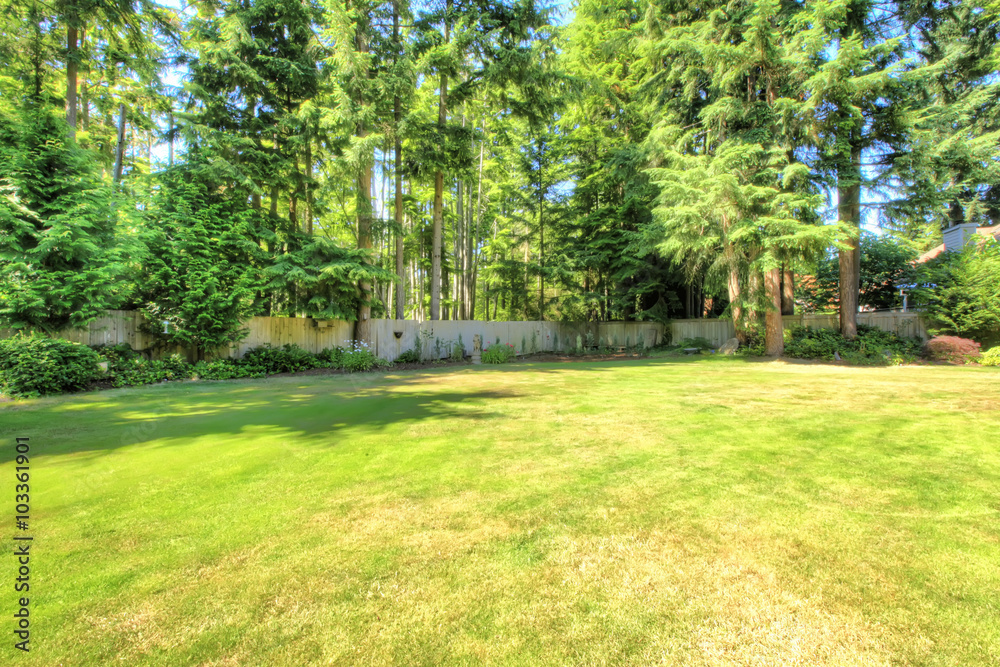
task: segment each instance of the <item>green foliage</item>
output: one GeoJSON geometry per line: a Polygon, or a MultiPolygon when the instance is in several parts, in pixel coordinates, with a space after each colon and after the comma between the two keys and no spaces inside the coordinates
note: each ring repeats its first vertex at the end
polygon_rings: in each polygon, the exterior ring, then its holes
{"type": "Polygon", "coordinates": [[[380,360],[374,353],[366,342],[362,341],[351,341],[348,347],[344,352],[342,358],[342,365],[343,369],[349,372],[362,372],[369,371],[381,366],[380,360]]]}
{"type": "Polygon", "coordinates": [[[420,363],[421,360],[419,354],[416,350],[407,350],[402,353],[396,358],[395,363],[420,363]]]}
{"type": "Polygon", "coordinates": [[[991,241],[984,243],[973,243],[960,252],[947,252],[925,264],[921,280],[922,286],[914,296],[932,321],[931,333],[951,334],[971,338],[987,345],[1000,343],[1000,242],[991,241]]]}
{"type": "Polygon", "coordinates": [[[482,351],[481,359],[483,363],[490,364],[501,364],[506,363],[514,359],[516,355],[514,346],[510,344],[495,343],[489,346],[482,351]]]}
{"type": "Polygon", "coordinates": [[[259,265],[265,259],[257,241],[263,233],[259,214],[247,206],[248,191],[240,187],[225,187],[227,172],[194,151],[182,167],[162,173],[148,218],[150,256],[145,268],[146,274],[142,282],[143,312],[151,323],[148,331],[164,345],[192,346],[203,352],[238,341],[244,336],[243,322],[260,311],[255,294],[260,285],[259,265]],[[165,332],[162,322],[169,322],[165,332]]]}
{"type": "Polygon", "coordinates": [[[878,365],[911,363],[917,359],[921,352],[922,342],[915,338],[904,338],[877,328],[859,325],[857,337],[853,340],[846,340],[839,331],[828,329],[815,329],[799,326],[793,327],[785,331],[785,356],[794,358],[813,359],[832,361],[838,356],[844,361],[858,365],[878,365]]]}
{"type": "Polygon", "coordinates": [[[103,379],[110,381],[113,387],[136,386],[160,382],[187,379],[192,376],[192,368],[183,358],[175,354],[161,360],[148,360],[135,351],[126,343],[112,346],[97,346],[93,348],[109,365],[103,379]]]}
{"type": "Polygon", "coordinates": [[[357,286],[359,282],[391,281],[394,274],[371,263],[372,259],[368,251],[340,247],[330,239],[293,234],[288,242],[298,250],[290,250],[276,257],[275,262],[264,271],[266,291],[285,296],[277,311],[290,315],[302,314],[324,319],[355,320],[363,297],[357,286]]]}
{"type": "MultiPolygon", "coordinates": [[[[900,286],[916,283],[917,270],[913,267],[916,254],[912,248],[891,237],[862,232],[859,241],[861,255],[859,304],[879,310],[884,310],[901,306],[900,286]]],[[[810,279],[800,282],[796,289],[798,301],[804,302],[807,311],[835,310],[839,299],[839,261],[836,253],[828,253],[816,262],[815,275],[810,279]]]]}
{"type": "Polygon", "coordinates": [[[60,339],[36,335],[19,335],[0,341],[0,391],[8,396],[19,397],[33,397],[82,390],[99,377],[99,355],[89,347],[60,339]]]}
{"type": "Polygon", "coordinates": [[[465,348],[460,334],[457,342],[453,343],[451,349],[451,356],[452,360],[457,361],[462,361],[465,356],[465,348]]]}
{"type": "Polygon", "coordinates": [[[1000,346],[996,346],[982,353],[979,359],[979,363],[984,366],[1000,366],[1000,346]]]}
{"type": "Polygon", "coordinates": [[[344,348],[338,347],[324,349],[315,355],[320,364],[323,366],[331,368],[343,368],[343,356],[345,351],[344,348]]]}
{"type": "Polygon", "coordinates": [[[320,367],[321,361],[314,355],[293,344],[286,344],[280,347],[266,345],[248,350],[240,360],[240,364],[267,375],[279,373],[292,373],[320,367]]]}
{"type": "Polygon", "coordinates": [[[981,354],[981,347],[979,343],[969,339],[953,336],[936,336],[927,342],[924,348],[924,353],[929,359],[958,365],[970,363],[978,360],[981,354]]]}
{"type": "Polygon", "coordinates": [[[178,355],[174,355],[162,360],[148,360],[138,356],[113,360],[105,355],[109,362],[107,378],[114,387],[137,386],[168,381],[189,379],[192,374],[192,367],[178,355]]]}
{"type": "Polygon", "coordinates": [[[192,367],[192,372],[201,379],[208,380],[223,380],[245,378],[254,378],[265,377],[266,373],[254,365],[241,363],[237,360],[223,359],[208,361],[202,361],[192,367]]]}
{"type": "Polygon", "coordinates": [[[119,302],[126,272],[125,256],[134,250],[118,232],[112,192],[101,184],[89,156],[66,138],[66,126],[52,109],[33,103],[11,118],[0,114],[0,202],[0,325],[52,332],[68,327],[83,327],[119,302]]]}
{"type": "Polygon", "coordinates": [[[714,349],[714,345],[706,339],[701,337],[697,337],[695,338],[686,338],[677,343],[677,347],[682,348],[696,348],[701,351],[714,349]]]}

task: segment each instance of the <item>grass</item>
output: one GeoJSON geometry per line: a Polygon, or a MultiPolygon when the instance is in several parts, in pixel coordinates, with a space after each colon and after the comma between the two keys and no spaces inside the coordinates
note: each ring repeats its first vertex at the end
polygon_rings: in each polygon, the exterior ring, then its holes
{"type": "MultiPolygon", "coordinates": [[[[0,405],[2,499],[13,505],[13,437],[32,437],[32,651],[15,664],[57,665],[552,664],[813,665],[994,665],[1000,663],[1000,373],[997,369],[938,367],[859,368],[711,358],[593,363],[544,363],[365,376],[289,377],[260,381],[175,384],[0,405]]],[[[0,568],[5,640],[0,657],[12,663],[13,557],[0,568]]]]}

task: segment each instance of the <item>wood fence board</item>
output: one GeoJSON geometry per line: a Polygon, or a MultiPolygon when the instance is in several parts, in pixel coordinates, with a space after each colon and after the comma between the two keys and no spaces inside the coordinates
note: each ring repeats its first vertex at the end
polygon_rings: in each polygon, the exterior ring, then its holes
{"type": "MultiPolygon", "coordinates": [[[[416,349],[419,338],[422,358],[447,357],[460,338],[467,354],[471,352],[474,335],[481,335],[484,347],[499,343],[514,345],[518,354],[530,353],[534,342],[534,350],[566,352],[577,348],[577,337],[584,343],[626,346],[637,346],[641,339],[644,347],[651,347],[664,341],[666,329],[663,325],[647,322],[614,322],[592,323],[477,321],[437,321],[389,320],[372,320],[372,341],[376,355],[391,360],[403,352],[416,349]]],[[[250,349],[270,343],[275,346],[294,344],[314,353],[333,347],[346,347],[353,336],[353,323],[345,321],[315,321],[311,318],[254,317],[246,323],[247,337],[222,351],[218,356],[240,357],[250,349]]],[[[193,359],[193,350],[153,350],[154,337],[144,331],[147,325],[140,313],[132,311],[109,311],[85,329],[59,332],[59,337],[89,345],[110,345],[127,343],[134,349],[155,353],[157,357],[178,352],[193,359]]],[[[735,334],[731,320],[696,319],[671,321],[669,332],[673,343],[688,338],[705,338],[717,347],[735,334]]],[[[904,336],[929,337],[919,313],[859,313],[858,323],[877,327],[904,336]]],[[[783,317],[785,329],[797,325],[819,328],[838,328],[839,324],[837,315],[799,315],[783,317]]],[[[0,338],[10,337],[17,332],[0,329],[0,338]]]]}

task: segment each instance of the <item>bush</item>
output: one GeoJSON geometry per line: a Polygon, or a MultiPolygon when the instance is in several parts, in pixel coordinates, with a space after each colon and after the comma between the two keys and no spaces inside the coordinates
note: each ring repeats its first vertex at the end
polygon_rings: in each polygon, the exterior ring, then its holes
{"type": "Polygon", "coordinates": [[[697,337],[695,338],[686,338],[680,341],[677,345],[681,348],[697,348],[700,350],[709,350],[714,348],[711,342],[702,337],[697,337]]]}
{"type": "Polygon", "coordinates": [[[265,373],[248,364],[243,364],[238,361],[227,359],[219,359],[208,362],[201,362],[195,365],[193,369],[199,378],[207,380],[222,380],[242,378],[252,378],[265,377],[265,373]]]}
{"type": "Polygon", "coordinates": [[[759,324],[749,324],[744,331],[745,342],[742,342],[736,354],[747,356],[765,356],[765,329],[763,325],[759,324]]]}
{"type": "Polygon", "coordinates": [[[287,344],[279,348],[268,344],[247,351],[241,359],[241,364],[252,368],[254,372],[259,372],[267,375],[286,372],[295,372],[307,370],[323,366],[316,356],[293,344],[287,344]]]}
{"type": "Polygon", "coordinates": [[[796,358],[834,360],[838,354],[842,360],[859,365],[877,365],[911,363],[916,360],[921,350],[921,342],[917,339],[904,338],[893,333],[860,324],[857,337],[853,340],[847,340],[838,331],[829,329],[812,329],[800,326],[793,327],[785,331],[785,356],[796,358]]]}
{"type": "Polygon", "coordinates": [[[133,352],[132,355],[125,354],[105,348],[104,355],[109,364],[107,378],[114,387],[137,386],[167,381],[187,379],[192,376],[192,367],[177,355],[172,355],[166,359],[160,360],[147,360],[133,352]]]}
{"type": "Polygon", "coordinates": [[[972,340],[953,336],[936,336],[927,342],[924,349],[925,355],[930,359],[955,364],[966,364],[977,360],[980,356],[980,344],[972,340]]]}
{"type": "Polygon", "coordinates": [[[914,291],[914,304],[923,306],[932,324],[930,333],[970,338],[989,346],[1000,344],[1000,242],[989,240],[981,243],[970,243],[962,252],[947,252],[922,266],[921,287],[914,291]]]}
{"type": "Polygon", "coordinates": [[[99,355],[87,346],[60,339],[55,339],[37,335],[20,335],[0,341],[0,391],[14,397],[31,397],[80,390],[99,377],[99,355]]]}
{"type": "Polygon", "coordinates": [[[370,349],[367,343],[363,341],[350,341],[349,348],[343,352],[342,359],[342,367],[349,372],[362,372],[369,371],[377,367],[381,367],[380,361],[370,349]]]}
{"type": "Polygon", "coordinates": [[[497,343],[488,347],[482,351],[481,360],[483,363],[494,364],[500,364],[510,362],[515,356],[515,349],[513,345],[497,343]]]}
{"type": "Polygon", "coordinates": [[[414,350],[407,350],[399,355],[396,359],[396,363],[418,363],[421,361],[419,357],[419,353],[414,350]]]}
{"type": "Polygon", "coordinates": [[[984,366],[1000,366],[1000,346],[991,348],[987,351],[982,353],[979,359],[979,363],[984,366]]]}
{"type": "Polygon", "coordinates": [[[336,347],[323,350],[316,355],[316,359],[322,365],[319,367],[338,368],[343,368],[343,357],[345,350],[339,347],[336,347]]]}

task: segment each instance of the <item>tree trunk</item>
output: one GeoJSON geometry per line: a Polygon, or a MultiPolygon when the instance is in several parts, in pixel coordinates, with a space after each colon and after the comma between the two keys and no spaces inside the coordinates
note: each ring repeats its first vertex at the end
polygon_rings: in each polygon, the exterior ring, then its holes
{"type": "Polygon", "coordinates": [[[66,74],[66,118],[69,129],[69,136],[71,140],[75,140],[77,119],[77,95],[78,61],[79,54],[78,47],[78,28],[74,25],[69,25],[67,29],[67,51],[66,74]]]}
{"type": "Polygon", "coordinates": [[[464,258],[464,223],[465,219],[464,194],[464,181],[459,177],[457,184],[456,211],[455,219],[456,223],[453,243],[454,269],[453,298],[455,302],[455,308],[454,319],[465,320],[464,303],[462,297],[464,287],[463,280],[464,258]]]}
{"type": "MultiPolygon", "coordinates": [[[[539,239],[539,279],[538,283],[539,313],[539,320],[544,322],[544,309],[545,305],[544,298],[544,269],[545,265],[544,244],[544,223],[543,214],[544,194],[540,176],[539,180],[538,211],[539,239]]],[[[539,162],[539,169],[541,169],[541,159],[539,162]]]]}
{"type": "Polygon", "coordinates": [[[784,348],[783,335],[783,324],[781,310],[781,270],[776,267],[764,273],[764,284],[769,306],[765,314],[765,355],[779,358],[783,353],[784,348]]]}
{"type": "Polygon", "coordinates": [[[838,208],[839,220],[851,230],[851,237],[845,240],[846,248],[839,251],[839,276],[840,330],[842,335],[848,339],[854,339],[857,334],[857,319],[860,283],[860,251],[858,235],[860,234],[860,198],[861,188],[860,149],[854,148],[852,152],[852,163],[849,167],[838,169],[838,192],[839,204],[838,208]]]}
{"type": "MultiPolygon", "coordinates": [[[[372,186],[372,165],[367,161],[359,167],[357,177],[356,205],[358,248],[364,250],[370,250],[372,246],[371,234],[372,212],[371,190],[372,186]]],[[[370,302],[372,286],[368,280],[361,280],[359,284],[360,300],[353,336],[356,341],[371,342],[370,302]]],[[[367,32],[359,27],[356,36],[356,45],[359,53],[368,53],[369,47],[367,32]]],[[[356,128],[357,136],[362,139],[368,135],[368,129],[362,120],[356,128]]],[[[365,100],[359,96],[359,106],[365,106],[365,100]]]]}
{"type": "Polygon", "coordinates": [[[795,310],[794,305],[794,273],[786,263],[782,270],[781,293],[781,311],[782,315],[794,315],[795,310]]]}
{"type": "MultiPolygon", "coordinates": [[[[397,284],[395,298],[395,319],[404,319],[405,305],[404,244],[402,191],[402,166],[400,129],[401,121],[401,99],[397,93],[393,100],[394,135],[394,218],[396,225],[395,250],[395,265],[397,277],[397,284]]],[[[400,24],[399,0],[393,0],[393,43],[397,53],[399,52],[400,24]]]]}
{"type": "Polygon", "coordinates": [[[113,177],[114,183],[118,184],[121,181],[123,172],[123,162],[125,146],[125,108],[124,104],[120,104],[119,113],[119,119],[117,131],[117,137],[113,177]]]}
{"type": "MultiPolygon", "coordinates": [[[[168,113],[168,131],[167,135],[168,141],[168,167],[172,167],[174,162],[174,119],[172,111],[168,113]]],[[[258,209],[259,207],[259,197],[258,199],[258,209]]]]}
{"type": "Polygon", "coordinates": [[[435,174],[432,227],[431,287],[430,320],[440,320],[440,308],[442,280],[442,260],[441,252],[443,240],[442,228],[443,212],[443,183],[444,175],[439,170],[435,174]]]}
{"type": "Polygon", "coordinates": [[[748,339],[742,308],[739,304],[741,297],[741,289],[739,281],[739,272],[736,266],[730,266],[727,282],[727,291],[731,306],[731,314],[733,321],[736,338],[740,341],[741,345],[746,344],[748,339]]]}
{"type": "Polygon", "coordinates": [[[307,136],[305,148],[305,180],[304,184],[305,190],[305,216],[304,225],[305,233],[311,236],[313,233],[313,192],[311,187],[313,174],[313,164],[311,142],[311,137],[307,136]]]}
{"type": "MultiPolygon", "coordinates": [[[[88,81],[89,67],[84,72],[80,82],[80,124],[83,131],[85,132],[89,131],[89,107],[90,101],[89,94],[88,81]]],[[[84,47],[86,39],[86,30],[81,27],[79,42],[80,48],[84,47]]]]}
{"type": "MultiPolygon", "coordinates": [[[[441,254],[443,239],[443,198],[444,174],[439,170],[435,172],[432,232],[432,266],[430,320],[440,320],[441,306],[442,271],[441,254]]],[[[440,80],[438,126],[442,142],[447,118],[447,94],[448,76],[442,72],[440,80]]],[[[450,29],[449,18],[445,19],[445,44],[450,40],[450,29]]],[[[452,0],[447,0],[446,10],[449,15],[452,7],[452,0]]]]}

